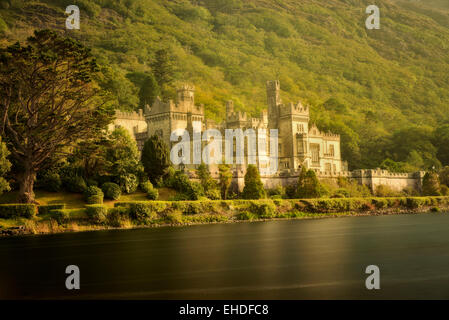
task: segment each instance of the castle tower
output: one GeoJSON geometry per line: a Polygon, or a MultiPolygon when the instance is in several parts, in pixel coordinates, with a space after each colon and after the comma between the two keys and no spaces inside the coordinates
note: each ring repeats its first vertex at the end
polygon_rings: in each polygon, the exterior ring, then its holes
{"type": "Polygon", "coordinates": [[[226,103],[226,120],[230,114],[234,113],[234,102],[232,100],[228,100],[226,103]]]}
{"type": "Polygon", "coordinates": [[[280,96],[280,82],[277,80],[273,81],[268,81],[266,85],[267,93],[268,115],[268,128],[278,128],[279,111],[279,107],[282,103],[280,96]]]}
{"type": "Polygon", "coordinates": [[[177,91],[177,100],[178,104],[184,107],[190,111],[192,111],[194,106],[194,94],[195,90],[194,86],[185,84],[180,87],[177,91]]]}

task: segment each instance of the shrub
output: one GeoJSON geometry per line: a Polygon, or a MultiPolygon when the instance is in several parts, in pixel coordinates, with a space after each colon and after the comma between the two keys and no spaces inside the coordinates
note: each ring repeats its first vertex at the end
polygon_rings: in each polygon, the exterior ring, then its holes
{"type": "Polygon", "coordinates": [[[237,219],[240,220],[252,220],[257,219],[257,216],[253,213],[246,210],[242,210],[237,216],[237,219]]]}
{"type": "Polygon", "coordinates": [[[170,166],[167,170],[167,171],[163,179],[160,176],[157,186],[159,187],[163,187],[174,188],[174,181],[176,173],[176,170],[172,167],[170,166]]]}
{"type": "Polygon", "coordinates": [[[216,189],[210,189],[205,192],[206,197],[211,200],[220,200],[221,198],[221,194],[220,190],[216,189]]]}
{"type": "Polygon", "coordinates": [[[0,207],[0,218],[8,219],[21,218],[26,218],[30,219],[35,217],[37,210],[37,209],[35,204],[1,204],[0,207]]]}
{"type": "Polygon", "coordinates": [[[67,222],[70,218],[70,211],[66,209],[54,209],[49,212],[52,218],[53,218],[60,224],[67,222]]]}
{"type": "Polygon", "coordinates": [[[48,205],[39,205],[38,208],[38,213],[39,215],[43,215],[48,214],[51,210],[60,209],[65,209],[65,204],[50,204],[48,205]]]}
{"type": "Polygon", "coordinates": [[[159,196],[159,193],[157,189],[153,188],[154,189],[150,189],[147,193],[147,198],[151,200],[157,200],[159,196]]]}
{"type": "Polygon", "coordinates": [[[441,211],[439,207],[432,207],[431,210],[431,212],[440,212],[441,211]]]}
{"type": "Polygon", "coordinates": [[[265,202],[261,203],[254,201],[256,202],[251,202],[250,209],[250,211],[258,216],[258,217],[263,218],[272,218],[275,216],[276,212],[276,206],[271,202],[265,202]]]}
{"type": "Polygon", "coordinates": [[[140,188],[143,192],[147,193],[149,190],[154,188],[153,184],[148,180],[145,181],[140,183],[140,188]]]}
{"type": "Polygon", "coordinates": [[[257,199],[264,198],[266,194],[261,180],[259,171],[256,166],[250,164],[247,168],[247,171],[245,175],[244,180],[245,186],[244,184],[243,195],[242,193],[244,199],[257,199]]]}
{"type": "Polygon", "coordinates": [[[187,191],[186,189],[186,194],[188,195],[190,200],[199,200],[203,195],[204,197],[204,190],[202,186],[199,182],[193,181],[189,183],[189,187],[187,191]]]}
{"type": "Polygon", "coordinates": [[[440,183],[439,178],[437,173],[431,172],[427,172],[424,177],[423,179],[422,186],[422,191],[423,195],[428,196],[437,196],[441,195],[440,190],[440,183]]]}
{"type": "Polygon", "coordinates": [[[420,195],[418,191],[415,188],[411,187],[405,187],[402,191],[402,193],[406,196],[408,196],[415,197],[420,195]]]}
{"type": "Polygon", "coordinates": [[[285,190],[285,198],[289,199],[293,199],[296,198],[297,190],[297,185],[295,184],[290,184],[292,185],[288,185],[285,190]]]}
{"type": "Polygon", "coordinates": [[[387,199],[377,198],[379,199],[373,199],[373,203],[377,209],[387,208],[389,203],[387,199]]]}
{"type": "Polygon", "coordinates": [[[183,216],[181,211],[177,210],[171,210],[173,211],[169,211],[164,217],[164,220],[169,223],[172,224],[179,224],[183,223],[183,216]]]}
{"type": "Polygon", "coordinates": [[[279,199],[284,198],[286,194],[286,189],[280,185],[276,187],[271,189],[267,190],[267,194],[272,198],[275,197],[279,199]]]}
{"type": "Polygon", "coordinates": [[[122,191],[123,192],[128,194],[132,193],[136,191],[138,187],[138,180],[136,176],[136,175],[129,173],[128,174],[124,174],[118,177],[118,183],[122,191]]]}
{"type": "Polygon", "coordinates": [[[395,197],[403,195],[400,192],[393,190],[390,186],[386,185],[377,185],[375,189],[375,196],[380,197],[395,197]]]}
{"type": "Polygon", "coordinates": [[[104,197],[108,199],[117,200],[119,199],[121,195],[121,191],[120,186],[114,183],[110,182],[107,182],[103,184],[101,188],[104,194],[104,197]]]}
{"type": "Polygon", "coordinates": [[[96,180],[92,179],[88,179],[87,178],[86,183],[88,187],[91,186],[97,186],[98,188],[98,182],[96,180]]]}
{"type": "Polygon", "coordinates": [[[93,205],[87,205],[86,207],[86,211],[87,215],[92,222],[100,224],[105,222],[107,217],[107,207],[103,205],[95,204],[93,205]]]}
{"type": "Polygon", "coordinates": [[[445,185],[441,185],[440,190],[442,196],[448,196],[449,194],[449,187],[445,185]]]}
{"type": "Polygon", "coordinates": [[[103,202],[104,195],[101,189],[97,187],[93,186],[89,187],[88,187],[85,193],[85,199],[86,203],[91,204],[102,204],[103,202]]]}
{"type": "Polygon", "coordinates": [[[148,180],[142,183],[141,182],[140,188],[147,194],[147,198],[151,200],[157,200],[157,199],[159,195],[158,190],[154,188],[152,183],[148,180]]]}
{"type": "Polygon", "coordinates": [[[115,208],[110,208],[108,209],[107,220],[108,224],[115,227],[119,227],[123,226],[129,217],[129,208],[123,207],[113,207],[115,208]]]}
{"type": "Polygon", "coordinates": [[[181,199],[187,198],[184,200],[199,200],[204,194],[204,188],[200,183],[190,180],[187,175],[180,171],[176,171],[172,179],[171,183],[171,187],[183,195],[179,195],[181,199]]]}
{"type": "Polygon", "coordinates": [[[420,207],[426,202],[422,199],[424,198],[413,197],[415,198],[407,198],[406,203],[407,207],[410,208],[415,209],[420,207]]]}
{"type": "Polygon", "coordinates": [[[347,189],[343,188],[339,188],[333,193],[332,198],[348,198],[350,197],[350,193],[347,189]]]}
{"type": "Polygon", "coordinates": [[[164,210],[168,204],[163,202],[157,202],[149,201],[147,202],[120,202],[115,204],[116,207],[126,207],[128,210],[131,219],[133,219],[139,222],[147,222],[152,219],[156,218],[158,213],[164,210]]]}
{"type": "Polygon", "coordinates": [[[308,170],[304,167],[303,167],[300,174],[298,179],[297,190],[297,194],[298,198],[318,198],[322,196],[328,192],[319,181],[314,170],[308,170]]]}
{"type": "Polygon", "coordinates": [[[47,172],[39,179],[38,184],[41,189],[51,192],[57,192],[61,190],[62,182],[60,177],[58,173],[52,172],[47,172]]]}
{"type": "Polygon", "coordinates": [[[86,191],[87,189],[87,185],[85,181],[82,177],[78,176],[70,176],[63,180],[65,181],[64,182],[65,188],[69,191],[75,193],[82,193],[86,191]]]}

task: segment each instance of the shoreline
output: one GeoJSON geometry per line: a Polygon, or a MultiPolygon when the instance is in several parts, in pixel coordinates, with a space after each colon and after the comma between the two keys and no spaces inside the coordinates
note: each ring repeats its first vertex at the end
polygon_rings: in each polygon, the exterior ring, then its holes
{"type": "Polygon", "coordinates": [[[427,206],[414,209],[406,208],[396,208],[378,209],[360,212],[356,211],[319,213],[305,212],[303,216],[293,217],[281,217],[248,219],[239,219],[235,216],[223,221],[195,222],[167,223],[135,224],[124,226],[116,227],[108,225],[100,225],[76,221],[72,221],[64,226],[57,223],[57,227],[53,227],[41,229],[42,228],[35,229],[39,224],[52,223],[52,221],[37,221],[31,220],[25,221],[24,225],[5,228],[0,225],[0,239],[14,237],[47,235],[56,234],[71,233],[90,232],[112,230],[125,230],[146,229],[170,227],[185,227],[203,225],[245,223],[279,221],[300,220],[309,220],[351,217],[374,216],[403,215],[401,214],[418,214],[439,213],[444,214],[449,211],[449,206],[439,207],[437,211],[434,206],[427,206]]]}

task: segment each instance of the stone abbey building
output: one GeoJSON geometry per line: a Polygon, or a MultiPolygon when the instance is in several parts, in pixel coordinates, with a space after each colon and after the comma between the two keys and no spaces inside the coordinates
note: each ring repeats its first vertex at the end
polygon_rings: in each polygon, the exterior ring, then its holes
{"type": "Polygon", "coordinates": [[[185,129],[192,134],[195,123],[202,123],[201,132],[210,129],[219,129],[224,136],[224,129],[267,129],[278,129],[278,164],[279,172],[290,173],[297,171],[303,166],[314,170],[318,173],[323,172],[330,174],[336,174],[347,170],[346,162],[342,161],[340,150],[340,136],[335,134],[321,132],[315,125],[309,126],[309,107],[302,105],[301,102],[284,104],[281,99],[279,81],[268,81],[267,86],[267,95],[268,109],[263,111],[259,118],[248,117],[247,113],[234,110],[233,101],[228,101],[225,108],[226,114],[225,121],[219,124],[204,117],[204,106],[195,104],[194,87],[187,85],[182,86],[177,93],[177,101],[162,102],[158,97],[151,107],[147,106],[144,111],[129,113],[117,111],[114,125],[126,128],[136,139],[139,149],[142,149],[144,141],[150,136],[155,134],[160,136],[170,148],[174,142],[169,141],[171,133],[177,129],[185,129]]]}
{"type": "MultiPolygon", "coordinates": [[[[146,106],[145,111],[133,112],[125,112],[117,111],[115,121],[109,129],[120,126],[128,130],[132,136],[136,139],[139,150],[142,150],[144,142],[151,136],[155,134],[161,137],[170,149],[176,142],[170,142],[171,133],[177,129],[187,130],[192,138],[194,126],[199,124],[202,128],[194,128],[203,132],[209,129],[218,129],[224,138],[224,129],[268,129],[278,129],[278,172],[269,176],[262,176],[262,180],[267,188],[295,183],[302,167],[315,170],[319,178],[334,179],[340,177],[344,177],[356,180],[360,183],[368,185],[372,190],[379,184],[386,184],[399,191],[409,186],[420,190],[423,173],[397,174],[378,169],[348,171],[347,163],[341,159],[340,135],[320,131],[314,124],[310,124],[310,108],[300,103],[283,103],[280,96],[280,81],[268,81],[266,85],[267,95],[267,107],[258,118],[249,117],[246,113],[234,109],[233,101],[228,101],[223,108],[226,113],[225,120],[217,125],[213,120],[205,119],[203,105],[195,104],[195,91],[193,86],[185,85],[178,89],[176,101],[164,102],[158,97],[151,106],[146,106]]],[[[247,163],[240,165],[234,165],[234,182],[239,189],[243,189],[243,180],[247,163]]],[[[213,165],[209,167],[213,176],[218,177],[218,167],[213,165]]],[[[195,165],[189,165],[185,169],[194,169],[195,165]]]]}

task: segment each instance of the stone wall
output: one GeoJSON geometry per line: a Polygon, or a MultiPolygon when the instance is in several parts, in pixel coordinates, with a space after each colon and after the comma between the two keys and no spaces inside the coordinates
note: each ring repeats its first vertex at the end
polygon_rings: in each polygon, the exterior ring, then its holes
{"type": "MultiPolygon", "coordinates": [[[[370,169],[368,170],[357,170],[350,172],[346,171],[335,174],[320,172],[317,175],[319,179],[336,180],[340,177],[343,177],[354,180],[369,187],[371,191],[374,191],[378,185],[388,185],[392,190],[401,191],[407,188],[412,188],[420,192],[422,188],[422,182],[425,172],[405,173],[393,173],[385,170],[377,169],[370,169]]],[[[280,186],[284,187],[297,183],[299,176],[299,171],[291,173],[287,171],[281,172],[275,176],[263,177],[262,175],[261,179],[266,189],[271,189],[280,186]]],[[[244,170],[234,170],[233,189],[242,191],[244,186],[244,170]]]]}
{"type": "Polygon", "coordinates": [[[143,112],[140,108],[138,112],[123,112],[116,109],[115,117],[115,121],[109,125],[108,130],[113,131],[117,127],[121,127],[127,130],[131,136],[131,137],[135,137],[135,133],[147,132],[147,123],[143,114],[143,112]]]}

